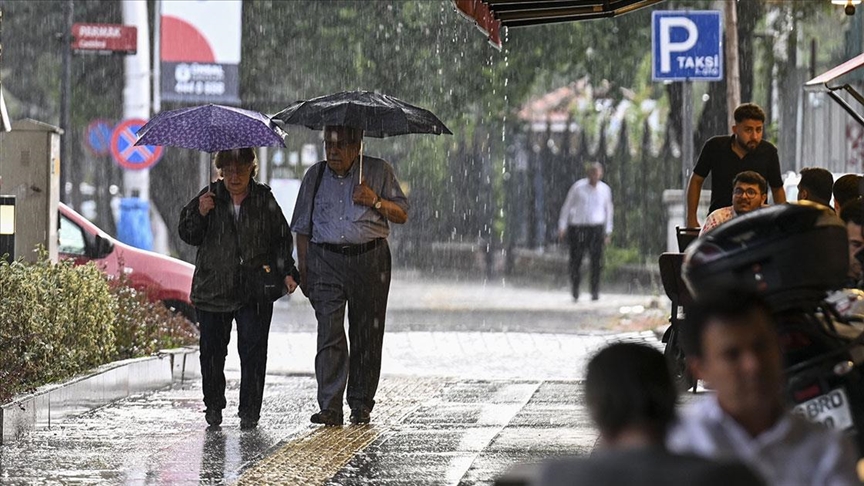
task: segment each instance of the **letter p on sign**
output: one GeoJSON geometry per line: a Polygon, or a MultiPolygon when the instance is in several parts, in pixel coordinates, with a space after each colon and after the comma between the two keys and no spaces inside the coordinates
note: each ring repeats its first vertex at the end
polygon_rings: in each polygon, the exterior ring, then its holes
{"type": "Polygon", "coordinates": [[[660,19],[660,42],[661,72],[666,73],[671,72],[671,55],[673,52],[678,53],[686,52],[695,46],[699,36],[696,24],[688,18],[682,17],[664,17],[660,19]],[[677,42],[672,40],[671,31],[674,28],[684,28],[687,32],[687,37],[682,41],[677,42]]]}
{"type": "Polygon", "coordinates": [[[721,80],[723,75],[722,56],[722,19],[720,11],[654,11],[652,15],[652,76],[655,81],[686,80],[697,81],[712,81],[721,80]]]}

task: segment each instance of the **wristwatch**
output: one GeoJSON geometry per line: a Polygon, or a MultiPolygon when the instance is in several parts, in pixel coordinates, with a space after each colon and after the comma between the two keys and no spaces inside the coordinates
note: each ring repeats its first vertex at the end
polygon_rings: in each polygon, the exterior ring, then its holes
{"type": "Polygon", "coordinates": [[[373,205],[374,209],[380,209],[382,204],[380,197],[377,197],[377,195],[375,201],[373,205]]]}

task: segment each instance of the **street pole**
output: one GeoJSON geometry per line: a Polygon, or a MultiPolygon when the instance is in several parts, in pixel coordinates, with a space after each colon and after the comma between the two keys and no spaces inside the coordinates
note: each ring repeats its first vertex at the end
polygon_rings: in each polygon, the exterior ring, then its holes
{"type": "Polygon", "coordinates": [[[67,0],[64,4],[64,13],[65,20],[62,32],[60,36],[62,44],[62,74],[61,81],[60,126],[63,132],[60,137],[60,160],[61,164],[60,175],[60,201],[68,202],[66,188],[69,170],[71,166],[68,156],[69,121],[71,90],[71,41],[70,36],[73,24],[74,10],[74,0],[67,0]]]}
{"type": "MultiPolygon", "coordinates": [[[[681,157],[682,165],[682,189],[686,190],[690,174],[691,166],[693,159],[693,129],[692,125],[693,115],[692,86],[692,82],[688,79],[682,82],[682,153],[681,157]]],[[[686,193],[684,196],[686,205],[686,193]]]]}
{"type": "MultiPolygon", "coordinates": [[[[2,89],[2,81],[0,81],[0,132],[6,132],[11,131],[11,123],[8,114],[2,89]]],[[[2,61],[2,25],[3,15],[2,10],[0,10],[0,61],[2,61]]],[[[0,183],[2,183],[1,179],[0,183]]]]}
{"type": "MultiPolygon", "coordinates": [[[[133,55],[127,55],[124,60],[125,69],[123,99],[123,119],[135,118],[146,120],[150,118],[151,100],[150,44],[149,31],[147,20],[147,4],[143,2],[130,2],[122,1],[123,24],[137,27],[137,52],[133,55]]],[[[128,197],[135,193],[144,201],[150,201],[150,190],[149,169],[133,170],[126,169],[124,173],[124,195],[128,197]]]]}
{"type": "Polygon", "coordinates": [[[155,0],[154,5],[154,16],[153,20],[154,30],[153,36],[152,75],[152,111],[154,116],[161,111],[161,14],[162,0],[155,0]]]}
{"type": "Polygon", "coordinates": [[[726,0],[725,5],[726,20],[725,31],[727,42],[725,47],[726,51],[727,95],[727,108],[728,132],[731,133],[731,128],[735,125],[734,116],[734,110],[741,104],[740,83],[740,75],[738,51],[737,18],[737,5],[736,0],[726,0]]]}

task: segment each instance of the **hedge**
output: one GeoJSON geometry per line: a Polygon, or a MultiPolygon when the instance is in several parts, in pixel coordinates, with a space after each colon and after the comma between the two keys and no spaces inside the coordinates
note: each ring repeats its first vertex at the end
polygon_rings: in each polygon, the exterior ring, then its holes
{"type": "Polygon", "coordinates": [[[31,391],[41,385],[64,380],[99,365],[118,360],[149,355],[159,350],[197,342],[197,328],[181,316],[175,315],[158,302],[150,302],[146,295],[130,287],[124,277],[108,277],[92,263],[76,266],[68,261],[52,264],[43,252],[36,263],[10,262],[0,259],[0,378],[0,403],[7,402],[17,394],[31,391]]]}

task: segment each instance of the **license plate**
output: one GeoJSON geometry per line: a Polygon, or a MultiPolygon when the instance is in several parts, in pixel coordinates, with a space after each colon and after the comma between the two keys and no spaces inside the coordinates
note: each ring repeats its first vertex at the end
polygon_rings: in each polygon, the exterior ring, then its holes
{"type": "Polygon", "coordinates": [[[797,405],[793,408],[793,412],[813,422],[822,424],[831,429],[844,430],[853,425],[848,398],[845,392],[842,388],[837,388],[823,395],[819,396],[797,405]]]}

